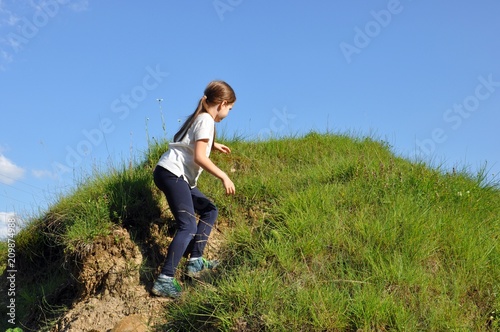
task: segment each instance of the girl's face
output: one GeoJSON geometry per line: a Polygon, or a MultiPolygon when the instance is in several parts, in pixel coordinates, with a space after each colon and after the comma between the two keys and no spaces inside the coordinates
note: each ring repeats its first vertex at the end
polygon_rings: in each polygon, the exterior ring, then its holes
{"type": "Polygon", "coordinates": [[[219,105],[219,109],[215,119],[216,122],[220,122],[222,120],[227,116],[229,112],[232,108],[234,104],[229,104],[225,101],[219,105]]]}

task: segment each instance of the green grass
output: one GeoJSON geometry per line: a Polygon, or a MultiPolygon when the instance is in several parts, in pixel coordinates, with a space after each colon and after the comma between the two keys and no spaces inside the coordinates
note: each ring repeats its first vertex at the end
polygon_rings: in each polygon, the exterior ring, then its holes
{"type": "MultiPolygon", "coordinates": [[[[212,159],[231,176],[237,191],[235,196],[224,196],[221,182],[204,172],[199,182],[200,189],[215,201],[219,208],[219,228],[226,239],[218,255],[223,263],[210,281],[185,286],[186,295],[165,310],[169,325],[158,327],[158,331],[168,330],[329,331],[494,331],[500,328],[500,247],[500,189],[493,183],[484,184],[484,174],[448,173],[429,167],[424,162],[412,162],[395,156],[386,143],[367,138],[312,133],[304,137],[282,138],[259,142],[249,142],[237,138],[224,141],[234,152],[230,155],[213,154],[212,159]]],[[[113,227],[126,227],[137,239],[147,241],[148,233],[144,232],[155,218],[166,213],[164,199],[153,186],[151,169],[166,148],[166,143],[156,142],[150,146],[144,163],[91,176],[71,195],[61,198],[47,214],[35,220],[16,238],[22,269],[38,268],[52,264],[59,266],[70,257],[77,259],[79,253],[90,248],[96,239],[110,233],[113,227]]],[[[33,286],[28,304],[40,304],[40,288],[52,290],[46,274],[42,274],[33,286]]]]}
{"type": "Polygon", "coordinates": [[[341,136],[312,134],[302,138],[284,139],[258,143],[246,142],[228,142],[233,150],[233,157],[219,156],[215,161],[224,168],[237,170],[232,174],[238,192],[235,198],[222,197],[218,181],[206,176],[201,179],[201,187],[210,193],[219,204],[233,227],[227,230],[227,240],[224,250],[227,263],[216,279],[215,286],[205,289],[193,288],[176,309],[168,311],[168,316],[175,323],[200,328],[215,327],[222,330],[243,326],[252,330],[295,331],[446,330],[493,330],[499,327],[498,311],[499,305],[500,255],[498,241],[500,233],[499,188],[481,186],[481,175],[444,174],[421,163],[413,163],[394,156],[386,144],[367,139],[357,139],[341,136]]]}

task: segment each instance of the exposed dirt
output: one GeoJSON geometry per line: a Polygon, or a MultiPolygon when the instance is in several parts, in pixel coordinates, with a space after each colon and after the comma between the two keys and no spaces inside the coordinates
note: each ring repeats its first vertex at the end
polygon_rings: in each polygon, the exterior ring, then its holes
{"type": "Polygon", "coordinates": [[[167,299],[154,298],[149,295],[146,285],[141,284],[141,268],[143,261],[143,256],[137,244],[132,241],[128,232],[124,229],[119,228],[107,237],[95,242],[89,252],[81,255],[78,260],[80,262],[73,272],[77,280],[79,299],[62,318],[58,320],[52,331],[110,331],[116,326],[122,326],[121,331],[147,331],[146,327],[158,323],[155,313],[161,311],[167,299]],[[123,330],[123,324],[128,323],[129,328],[123,330]]]}
{"type": "MultiPolygon", "coordinates": [[[[79,263],[73,274],[77,280],[78,288],[77,292],[79,300],[74,302],[72,306],[57,322],[51,330],[52,332],[73,331],[91,332],[98,331],[118,331],[122,332],[133,331],[160,331],[165,322],[165,308],[173,300],[166,298],[161,298],[151,295],[149,291],[160,267],[171,237],[165,234],[165,227],[152,224],[150,232],[152,238],[151,243],[139,245],[132,240],[128,231],[123,228],[118,228],[107,237],[95,242],[90,250],[78,258],[79,263]],[[160,246],[157,242],[163,242],[160,246]]],[[[220,242],[220,232],[214,230],[207,246],[209,252],[207,256],[211,256],[220,242]]]]}

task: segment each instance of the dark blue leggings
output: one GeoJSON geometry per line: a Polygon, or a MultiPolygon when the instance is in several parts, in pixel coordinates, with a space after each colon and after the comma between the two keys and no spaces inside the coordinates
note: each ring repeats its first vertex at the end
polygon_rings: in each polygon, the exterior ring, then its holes
{"type": "Polygon", "coordinates": [[[165,262],[161,273],[173,277],[177,267],[182,257],[190,255],[191,258],[201,257],[218,214],[217,207],[204,195],[196,187],[191,189],[189,185],[182,177],[178,177],[161,166],[156,166],[153,174],[155,184],[165,195],[170,208],[178,227],[173,239],[169,246],[165,262]],[[195,218],[197,213],[200,219],[195,218]]]}

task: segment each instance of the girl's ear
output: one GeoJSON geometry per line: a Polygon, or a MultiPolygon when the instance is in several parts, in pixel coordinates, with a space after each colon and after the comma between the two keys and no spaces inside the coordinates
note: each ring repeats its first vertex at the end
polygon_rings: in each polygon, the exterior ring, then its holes
{"type": "Polygon", "coordinates": [[[218,109],[219,111],[220,109],[221,108],[227,105],[227,101],[225,100],[224,100],[219,104],[218,109]]]}

